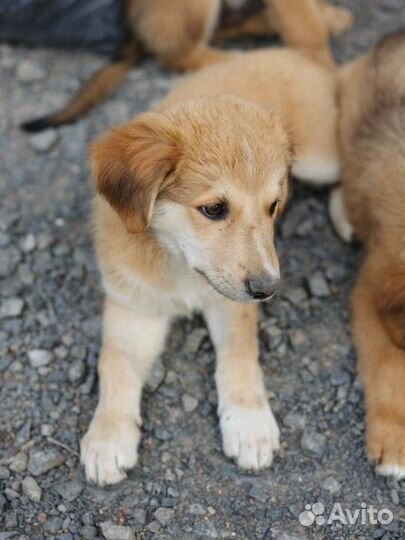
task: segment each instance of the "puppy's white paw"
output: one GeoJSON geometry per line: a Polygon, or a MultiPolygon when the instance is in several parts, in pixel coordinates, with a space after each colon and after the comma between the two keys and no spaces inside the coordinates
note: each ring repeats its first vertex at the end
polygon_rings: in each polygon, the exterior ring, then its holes
{"type": "Polygon", "coordinates": [[[401,466],[396,464],[385,464],[387,463],[376,466],[376,470],[377,474],[379,474],[383,476],[390,476],[398,480],[401,480],[405,478],[405,466],[401,466]]]}
{"type": "Polygon", "coordinates": [[[279,449],[279,429],[270,407],[267,403],[261,409],[236,406],[225,407],[220,416],[220,427],[222,432],[224,453],[229,457],[235,459],[239,466],[244,469],[258,470],[267,467],[272,463],[274,452],[279,449]]]}
{"type": "Polygon", "coordinates": [[[105,418],[101,415],[96,415],[81,442],[81,461],[84,466],[86,478],[89,482],[93,482],[100,485],[113,484],[118,483],[126,477],[126,471],[134,467],[137,461],[137,449],[140,437],[140,432],[136,424],[129,419],[125,418],[105,418]]]}
{"type": "Polygon", "coordinates": [[[341,167],[339,162],[332,159],[328,160],[323,157],[311,156],[299,156],[292,166],[292,175],[302,181],[308,184],[320,186],[335,184],[339,179],[341,167]]]}

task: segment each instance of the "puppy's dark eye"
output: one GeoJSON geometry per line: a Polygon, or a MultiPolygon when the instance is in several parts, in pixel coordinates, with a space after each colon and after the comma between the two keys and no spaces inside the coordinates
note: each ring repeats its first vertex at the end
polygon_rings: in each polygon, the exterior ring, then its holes
{"type": "Polygon", "coordinates": [[[203,215],[209,219],[214,220],[220,220],[225,219],[226,215],[227,215],[228,211],[227,205],[223,202],[219,202],[212,205],[206,205],[198,207],[198,209],[203,215]]]}
{"type": "Polygon", "coordinates": [[[275,200],[271,205],[269,210],[270,216],[273,216],[275,213],[277,209],[279,200],[275,200]]]}

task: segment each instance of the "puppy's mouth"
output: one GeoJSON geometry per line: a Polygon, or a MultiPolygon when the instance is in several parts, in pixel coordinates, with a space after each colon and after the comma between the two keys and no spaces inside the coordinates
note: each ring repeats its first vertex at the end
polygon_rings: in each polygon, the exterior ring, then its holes
{"type": "Polygon", "coordinates": [[[261,299],[256,299],[249,295],[242,289],[240,293],[228,292],[226,291],[211,280],[209,276],[200,268],[194,267],[193,269],[206,280],[207,283],[218,293],[222,296],[230,300],[241,303],[261,303],[271,301],[277,295],[277,291],[272,292],[269,296],[261,299]]]}
{"type": "Polygon", "coordinates": [[[217,292],[223,296],[229,299],[233,299],[233,298],[229,296],[220,289],[215,283],[211,281],[207,274],[202,270],[198,268],[195,267],[194,270],[203,277],[204,277],[208,284],[217,292]]]}

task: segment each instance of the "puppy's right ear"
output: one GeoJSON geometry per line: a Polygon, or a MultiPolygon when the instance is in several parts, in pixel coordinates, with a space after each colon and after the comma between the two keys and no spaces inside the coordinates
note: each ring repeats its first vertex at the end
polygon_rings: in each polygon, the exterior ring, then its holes
{"type": "Polygon", "coordinates": [[[167,117],[158,113],[146,113],[130,124],[114,130],[92,145],[91,152],[92,169],[98,191],[111,205],[117,212],[129,232],[134,233],[143,231],[150,222],[155,201],[160,192],[169,184],[171,174],[175,169],[181,153],[181,139],[177,128],[167,117]]]}

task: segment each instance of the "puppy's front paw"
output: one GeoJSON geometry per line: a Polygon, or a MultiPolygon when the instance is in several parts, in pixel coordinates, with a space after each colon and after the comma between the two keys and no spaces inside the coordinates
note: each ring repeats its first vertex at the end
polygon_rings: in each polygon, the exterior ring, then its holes
{"type": "Polygon", "coordinates": [[[140,437],[140,432],[134,421],[126,418],[106,418],[101,415],[96,415],[81,442],[81,461],[85,469],[85,474],[88,481],[101,485],[118,483],[126,477],[126,471],[134,467],[137,461],[137,449],[140,437]]]}
{"type": "Polygon", "coordinates": [[[403,417],[395,419],[391,417],[387,419],[386,415],[377,415],[369,418],[367,425],[367,444],[369,457],[377,463],[376,470],[377,473],[385,476],[391,476],[397,479],[405,478],[405,425],[403,417]]]}
{"type": "Polygon", "coordinates": [[[274,452],[279,449],[279,429],[270,407],[267,403],[261,408],[249,408],[238,406],[225,407],[220,416],[220,424],[223,440],[223,446],[224,452],[227,456],[236,460],[239,466],[244,469],[258,470],[267,467],[272,463],[274,452]]]}

